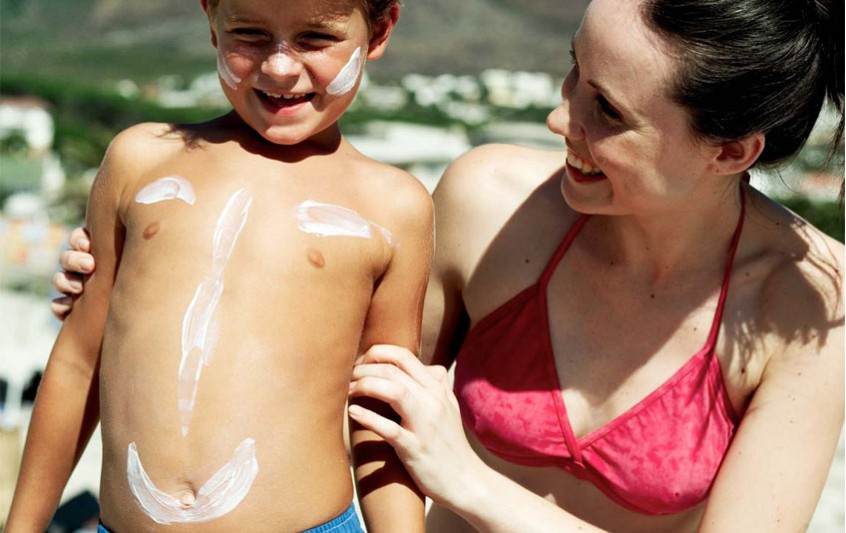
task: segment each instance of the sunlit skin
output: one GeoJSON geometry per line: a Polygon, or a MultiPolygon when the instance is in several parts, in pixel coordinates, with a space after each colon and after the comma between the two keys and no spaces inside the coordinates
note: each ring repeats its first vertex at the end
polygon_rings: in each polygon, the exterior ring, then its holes
{"type": "MultiPolygon", "coordinates": [[[[208,12],[213,44],[220,47],[237,85],[221,84],[235,111],[198,125],[141,124],[125,130],[113,140],[92,189],[87,217],[97,268],[59,334],[38,396],[7,532],[45,531],[75,461],[98,421],[102,422],[103,460],[99,495],[102,522],[113,531],[302,531],[332,519],[347,509],[353,497],[349,450],[344,435],[347,388],[356,355],[374,343],[392,342],[412,349],[419,346],[421,311],[433,240],[431,197],[410,174],[362,156],[342,137],[336,123],[356,93],[330,95],[325,91],[358,47],[372,60],[381,56],[399,13],[397,6],[382,25],[369,25],[358,0],[223,0],[208,12]],[[127,474],[129,449],[134,450],[156,489],[190,507],[205,484],[247,439],[254,440],[258,472],[243,500],[223,516],[197,523],[157,524],[134,497],[127,474]],[[308,201],[343,207],[373,229],[368,236],[317,236],[298,227],[297,207],[308,201]],[[179,176],[189,184],[193,201],[153,194],[155,201],[135,202],[138,191],[167,176],[179,176]],[[203,353],[184,349],[187,322],[204,331],[189,338],[203,353]],[[220,221],[226,204],[237,195],[236,215],[220,221]],[[262,91],[277,95],[306,95],[299,103],[262,95],[262,91]],[[219,284],[224,288],[212,306],[213,290],[198,291],[219,284]],[[184,359],[194,366],[183,375],[180,365],[184,359]],[[391,243],[379,228],[390,231],[391,243]]],[[[369,432],[355,427],[350,435],[357,476],[365,478],[359,492],[364,518],[370,531],[422,531],[424,503],[391,450],[369,432]]]]}
{"type": "MultiPolygon", "coordinates": [[[[819,498],[843,422],[843,246],[741,181],[767,141],[761,132],[730,142],[706,142],[689,131],[686,112],[672,101],[667,90],[676,70],[671,49],[646,29],[632,0],[593,0],[572,45],[578,70],[570,73],[562,91],[563,103],[549,116],[549,126],[571,153],[501,145],[476,148],[452,163],[434,193],[439,238],[424,313],[422,361],[450,366],[471,327],[534,283],[571,226],[584,212],[592,215],[553,274],[546,295],[552,348],[561,391],[575,436],[583,436],[615,419],[673,375],[704,343],[714,314],[732,235],[740,213],[740,189],[744,190],[746,212],[715,352],[733,409],[743,417],[706,501],[677,515],[649,516],[624,509],[591,484],[558,469],[521,466],[496,457],[465,431],[444,369],[423,365],[412,351],[394,346],[374,346],[355,366],[350,394],[387,400],[402,417],[401,424],[364,409],[350,408],[352,418],[384,436],[395,447],[418,485],[436,502],[428,515],[428,530],[437,532],[588,531],[682,532],[687,531],[804,531],[819,498]]],[[[77,270],[83,254],[67,253],[62,265],[77,270]]],[[[59,277],[60,288],[73,281],[59,277]]]]}
{"type": "Polygon", "coordinates": [[[452,164],[434,193],[439,243],[425,304],[423,361],[450,365],[468,329],[535,282],[554,251],[581,213],[592,214],[552,276],[547,292],[551,343],[561,391],[575,436],[584,436],[613,420],[665,382],[702,347],[713,318],[730,242],[740,214],[740,187],[746,189],[746,219],[735,261],[716,351],[731,404],[743,418],[707,501],[676,515],[649,516],[624,509],[591,484],[558,469],[521,466],[498,458],[462,429],[454,397],[437,372],[427,372],[407,351],[381,347],[371,349],[354,372],[353,394],[388,400],[403,416],[402,426],[360,410],[353,418],[388,435],[420,486],[436,501],[428,517],[428,529],[439,532],[488,531],[793,531],[805,529],[828,472],[843,418],[843,369],[842,246],[742,182],[743,174],[759,155],[766,138],[760,132],[732,142],[708,142],[691,132],[686,111],[670,100],[668,84],[676,71],[671,52],[639,19],[638,1],[593,0],[572,43],[576,63],[562,90],[563,102],[548,118],[549,129],[560,135],[570,155],[518,147],[498,146],[476,148],[452,164]]]}

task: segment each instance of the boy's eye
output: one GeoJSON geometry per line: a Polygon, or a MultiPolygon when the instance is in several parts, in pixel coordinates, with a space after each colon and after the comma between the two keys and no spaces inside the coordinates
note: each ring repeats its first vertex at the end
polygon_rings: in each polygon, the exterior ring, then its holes
{"type": "Polygon", "coordinates": [[[309,42],[328,43],[337,41],[337,38],[333,35],[325,33],[317,32],[309,32],[302,34],[302,40],[309,42]]]}
{"type": "Polygon", "coordinates": [[[265,37],[265,33],[263,30],[256,28],[237,28],[230,30],[230,33],[239,38],[247,40],[257,40],[265,37]]]}

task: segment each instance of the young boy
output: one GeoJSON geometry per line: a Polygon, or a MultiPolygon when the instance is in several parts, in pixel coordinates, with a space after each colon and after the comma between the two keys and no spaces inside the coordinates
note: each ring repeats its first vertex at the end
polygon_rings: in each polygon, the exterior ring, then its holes
{"type": "MultiPolygon", "coordinates": [[[[224,91],[235,111],[199,126],[138,125],[121,133],[112,142],[91,192],[87,221],[97,267],[58,336],[36,401],[7,532],[45,530],[68,478],[99,419],[102,423],[101,518],[105,531],[301,531],[320,526],[326,531],[357,531],[343,430],[344,408],[354,357],[372,344],[389,343],[416,349],[433,236],[431,198],[411,175],[363,157],[346,142],[335,123],[353,99],[365,61],[381,57],[400,13],[396,0],[210,0],[204,3],[224,91]]],[[[351,434],[362,506],[369,531],[422,531],[423,502],[389,447],[358,427],[351,434]]]]}

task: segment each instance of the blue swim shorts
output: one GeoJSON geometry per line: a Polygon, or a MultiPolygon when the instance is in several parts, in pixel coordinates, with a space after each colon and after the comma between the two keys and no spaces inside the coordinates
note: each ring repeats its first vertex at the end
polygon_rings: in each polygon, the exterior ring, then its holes
{"type": "MultiPolygon", "coordinates": [[[[346,511],[337,517],[321,525],[316,526],[305,531],[302,533],[363,533],[358,515],[355,508],[354,504],[350,504],[346,511]]],[[[113,533],[104,526],[101,521],[98,527],[98,533],[113,533]]]]}

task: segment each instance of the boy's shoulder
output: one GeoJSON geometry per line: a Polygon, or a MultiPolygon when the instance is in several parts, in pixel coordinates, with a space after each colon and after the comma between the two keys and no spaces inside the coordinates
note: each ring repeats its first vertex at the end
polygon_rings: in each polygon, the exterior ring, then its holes
{"type": "Polygon", "coordinates": [[[378,201],[383,210],[392,212],[394,216],[405,217],[418,217],[422,214],[431,214],[433,209],[431,195],[420,180],[407,171],[365,156],[359,156],[355,162],[355,173],[360,179],[359,184],[364,195],[378,201]]]}
{"type": "Polygon", "coordinates": [[[141,175],[147,169],[184,148],[184,142],[173,125],[160,123],[141,123],[130,127],[118,133],[109,144],[104,163],[121,171],[119,175],[126,177],[141,175]]]}

